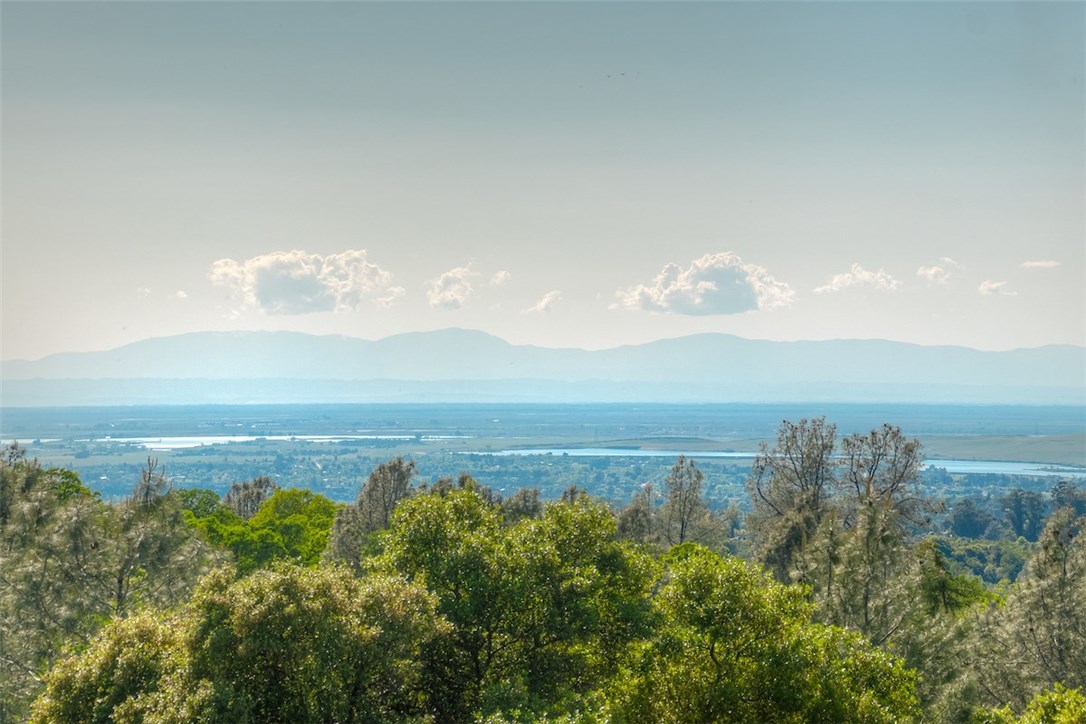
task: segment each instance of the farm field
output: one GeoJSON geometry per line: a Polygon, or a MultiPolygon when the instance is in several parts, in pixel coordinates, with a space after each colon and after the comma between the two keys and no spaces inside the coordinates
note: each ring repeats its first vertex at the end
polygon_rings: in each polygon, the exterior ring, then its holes
{"type": "MultiPolygon", "coordinates": [[[[947,468],[948,462],[1033,463],[1038,488],[1049,484],[1039,474],[1086,474],[1086,435],[1083,410],[1076,407],[852,405],[272,405],[266,406],[220,406],[9,408],[0,413],[0,439],[16,439],[44,464],[71,468],[109,499],[127,495],[147,457],[155,457],[177,487],[207,487],[223,493],[233,482],[267,474],[285,486],[309,488],[340,501],[352,500],[361,482],[378,463],[399,455],[416,459],[421,477],[432,481],[468,471],[486,485],[508,494],[521,487],[538,487],[544,497],[556,497],[571,484],[618,503],[625,501],[645,483],[659,485],[679,453],[694,458],[706,474],[708,499],[716,506],[745,501],[744,481],[761,444],[772,444],[779,422],[823,415],[843,434],[868,431],[887,421],[920,440],[932,468],[947,468]]],[[[981,473],[955,473],[950,465],[950,479],[971,489],[1009,487],[1029,480],[1015,465],[981,467],[981,473]]]]}

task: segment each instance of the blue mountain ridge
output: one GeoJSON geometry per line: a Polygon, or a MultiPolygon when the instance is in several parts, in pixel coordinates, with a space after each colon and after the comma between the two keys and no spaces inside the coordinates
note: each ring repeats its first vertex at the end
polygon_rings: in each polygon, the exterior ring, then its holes
{"type": "Polygon", "coordinates": [[[284,391],[283,397],[307,396],[299,388],[324,386],[318,398],[337,398],[332,381],[368,381],[367,389],[380,393],[379,381],[396,381],[408,397],[420,395],[547,399],[551,396],[589,401],[654,399],[672,394],[715,401],[788,398],[847,399],[850,393],[865,400],[879,399],[878,390],[905,401],[964,401],[1023,402],[1081,404],[1086,396],[1086,347],[1059,345],[1004,351],[985,351],[957,346],[928,346],[884,340],[842,340],[779,342],[708,333],[598,350],[515,345],[479,330],[445,329],[399,334],[374,341],[338,335],[313,335],[295,332],[201,332],[143,340],[107,351],[54,354],[35,361],[15,360],[0,362],[4,405],[31,388],[48,391],[48,381],[112,381],[116,391],[120,381],[185,380],[192,389],[197,381],[246,381],[260,389],[259,381],[288,381],[298,389],[284,391]]]}

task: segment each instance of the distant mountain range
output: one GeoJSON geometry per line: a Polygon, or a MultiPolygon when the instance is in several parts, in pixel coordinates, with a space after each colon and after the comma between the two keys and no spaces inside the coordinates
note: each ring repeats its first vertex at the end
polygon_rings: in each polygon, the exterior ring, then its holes
{"type": "Polygon", "coordinates": [[[342,336],[319,336],[290,332],[207,332],[144,340],[109,351],[55,354],[35,361],[15,360],[0,362],[0,401],[4,406],[272,402],[497,402],[765,402],[798,401],[1029,404],[1086,404],[1086,348],[1063,345],[995,352],[952,346],[926,346],[881,340],[848,340],[781,342],[745,339],[725,334],[703,334],[596,351],[515,345],[480,331],[449,329],[398,335],[374,341],[342,336]]]}

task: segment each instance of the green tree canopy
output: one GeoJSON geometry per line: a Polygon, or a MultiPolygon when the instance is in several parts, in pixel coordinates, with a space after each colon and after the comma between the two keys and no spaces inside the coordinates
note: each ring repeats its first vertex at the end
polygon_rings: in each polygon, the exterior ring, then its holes
{"type": "Polygon", "coordinates": [[[231,570],[221,569],[204,578],[191,602],[175,615],[165,616],[149,613],[109,625],[84,653],[71,655],[48,675],[46,690],[34,706],[34,721],[143,722],[218,722],[273,721],[307,722],[408,720],[422,716],[419,673],[413,663],[426,641],[442,633],[445,626],[435,612],[435,600],[421,587],[394,577],[378,574],[360,581],[342,569],[305,569],[283,564],[238,580],[231,570]]]}
{"type": "Polygon", "coordinates": [[[509,526],[503,524],[502,511],[472,487],[414,496],[399,507],[384,541],[385,550],[377,564],[421,582],[439,598],[439,610],[453,626],[450,636],[434,642],[424,659],[435,716],[442,721],[460,721],[496,711],[521,710],[540,713],[578,699],[604,680],[631,638],[643,628],[651,564],[644,555],[615,540],[614,518],[603,505],[582,495],[546,506],[542,518],[524,518],[509,526]]]}
{"type": "Polygon", "coordinates": [[[962,654],[969,679],[978,689],[980,702],[988,706],[1007,704],[1018,710],[1022,709],[1031,695],[1058,684],[1076,688],[1086,688],[1086,548],[1080,534],[1086,527],[1086,518],[1076,517],[1074,508],[1063,508],[1053,514],[1041,534],[1038,549],[1000,605],[990,605],[978,618],[971,639],[962,654]]]}
{"type": "Polygon", "coordinates": [[[35,462],[20,458],[0,463],[0,475],[9,513],[0,528],[0,719],[17,719],[25,715],[25,706],[40,684],[40,672],[57,659],[66,644],[85,644],[99,627],[111,617],[122,618],[147,605],[168,606],[185,599],[215,555],[184,523],[181,500],[152,461],[144,468],[130,498],[113,505],[102,502],[71,470],[41,467],[35,462]]]}
{"type": "Polygon", "coordinates": [[[902,721],[918,714],[914,675],[900,661],[868,644],[858,634],[810,622],[812,607],[801,588],[781,586],[758,569],[732,557],[722,557],[702,547],[688,543],[673,549],[665,559],[666,570],[652,605],[659,621],[656,635],[646,643],[613,694],[612,707],[616,720],[634,722],[811,721],[902,721]]]}
{"type": "Polygon", "coordinates": [[[191,526],[201,532],[209,542],[234,554],[239,574],[244,575],[279,560],[290,559],[306,565],[314,565],[319,561],[326,547],[338,506],[324,496],[305,489],[276,489],[248,520],[238,516],[231,507],[221,504],[212,508],[205,499],[200,505],[201,509],[210,511],[206,516],[197,517],[194,511],[189,511],[187,520],[191,526]]]}

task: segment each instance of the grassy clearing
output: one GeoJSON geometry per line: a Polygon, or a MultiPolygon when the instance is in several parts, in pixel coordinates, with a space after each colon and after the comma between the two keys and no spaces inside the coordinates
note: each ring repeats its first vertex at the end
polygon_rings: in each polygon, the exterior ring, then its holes
{"type": "Polygon", "coordinates": [[[1003,461],[1048,463],[1068,465],[1086,466],[1086,434],[1069,434],[1067,435],[1016,436],[925,436],[922,440],[926,458],[994,460],[1003,461]]]}

